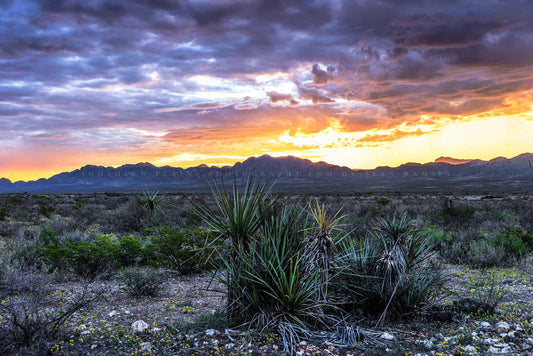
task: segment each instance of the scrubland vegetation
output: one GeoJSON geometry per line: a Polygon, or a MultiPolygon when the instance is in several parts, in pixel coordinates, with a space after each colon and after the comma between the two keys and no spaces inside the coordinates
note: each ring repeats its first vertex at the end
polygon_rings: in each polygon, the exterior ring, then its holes
{"type": "Polygon", "coordinates": [[[252,181],[240,188],[213,183],[210,194],[160,194],[152,190],[136,194],[42,195],[17,194],[0,196],[0,353],[5,354],[280,354],[472,354],[523,353],[532,352],[533,294],[533,196],[478,196],[403,194],[290,195],[273,193],[265,182],[252,181]]]}

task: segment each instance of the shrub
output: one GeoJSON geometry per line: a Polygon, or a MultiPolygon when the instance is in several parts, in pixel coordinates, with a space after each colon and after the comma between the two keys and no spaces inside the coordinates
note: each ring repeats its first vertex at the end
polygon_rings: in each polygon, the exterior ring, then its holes
{"type": "Polygon", "coordinates": [[[116,208],[103,214],[100,214],[98,223],[102,226],[102,231],[109,233],[123,233],[142,232],[146,226],[144,225],[146,222],[144,218],[145,212],[141,205],[140,205],[136,199],[131,198],[116,208]]]}
{"type": "Polygon", "coordinates": [[[149,238],[151,243],[147,250],[146,254],[153,256],[154,262],[160,266],[173,269],[184,275],[205,270],[213,269],[214,258],[211,256],[214,248],[213,244],[215,239],[214,235],[210,232],[204,229],[197,228],[193,229],[186,229],[181,231],[169,228],[165,225],[161,225],[155,228],[148,228],[147,232],[151,234],[149,238]]]}
{"type": "Polygon", "coordinates": [[[0,206],[0,221],[2,221],[6,219],[10,214],[10,210],[7,204],[3,203],[0,206]]]}
{"type": "Polygon", "coordinates": [[[114,253],[115,265],[120,268],[123,267],[127,267],[141,264],[146,258],[144,246],[143,242],[138,238],[131,236],[123,236],[119,241],[117,247],[113,246],[112,250],[114,253]]]}
{"type": "Polygon", "coordinates": [[[475,268],[488,268],[501,265],[505,260],[506,255],[504,250],[501,246],[495,245],[490,240],[478,240],[469,242],[466,246],[464,259],[459,262],[465,263],[475,268]]]}
{"type": "Polygon", "coordinates": [[[94,279],[100,274],[107,272],[116,267],[116,262],[115,258],[119,245],[113,242],[111,235],[100,235],[92,242],[84,241],[69,241],[63,244],[53,244],[45,248],[43,258],[53,269],[57,268],[67,270],[85,278],[94,279]]]}
{"type": "Polygon", "coordinates": [[[56,210],[54,206],[43,203],[39,203],[39,213],[47,218],[50,218],[53,212],[56,210]]]}
{"type": "Polygon", "coordinates": [[[514,229],[510,230],[506,230],[497,235],[493,242],[495,246],[500,246],[504,249],[507,256],[520,257],[524,255],[533,249],[533,236],[531,236],[518,229],[514,229]]]}
{"type": "Polygon", "coordinates": [[[450,247],[453,243],[453,238],[452,234],[443,230],[429,229],[425,229],[425,233],[431,234],[429,235],[432,236],[433,243],[436,250],[440,251],[441,253],[445,253],[450,247]]]}
{"type": "Polygon", "coordinates": [[[157,296],[163,287],[165,282],[164,275],[157,270],[148,268],[146,269],[139,269],[134,267],[130,267],[120,271],[118,278],[124,285],[124,289],[129,295],[134,297],[147,296],[157,296]]]}
{"type": "Polygon", "coordinates": [[[34,274],[26,274],[18,272],[12,272],[4,277],[0,284],[0,339],[0,352],[11,355],[14,347],[24,347],[29,354],[48,354],[51,346],[57,338],[72,315],[81,310],[90,307],[100,299],[104,292],[102,289],[95,289],[88,284],[82,291],[70,293],[67,295],[55,293],[47,279],[34,274]]]}
{"type": "Polygon", "coordinates": [[[40,232],[37,241],[32,244],[27,245],[14,251],[11,257],[12,262],[16,264],[20,269],[27,270],[42,270],[45,262],[44,253],[44,248],[58,243],[58,236],[57,232],[45,226],[40,232]]]}
{"type": "Polygon", "coordinates": [[[476,211],[474,207],[466,205],[454,205],[452,200],[446,199],[441,210],[439,215],[446,225],[460,225],[465,223],[473,217],[475,212],[476,211]]]}

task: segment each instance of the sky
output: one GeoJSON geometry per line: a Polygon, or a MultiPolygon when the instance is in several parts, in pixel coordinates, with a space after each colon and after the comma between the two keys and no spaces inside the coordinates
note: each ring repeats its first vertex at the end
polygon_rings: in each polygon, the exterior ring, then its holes
{"type": "Polygon", "coordinates": [[[533,152],[533,1],[523,0],[389,0],[303,0],[299,1],[257,0],[99,0],[1,0],[0,5],[0,175],[13,181],[37,179],[91,164],[107,166],[146,162],[161,166],[229,165],[255,155],[294,156],[361,169],[399,165],[406,162],[430,162],[441,156],[484,159],[533,152]]]}

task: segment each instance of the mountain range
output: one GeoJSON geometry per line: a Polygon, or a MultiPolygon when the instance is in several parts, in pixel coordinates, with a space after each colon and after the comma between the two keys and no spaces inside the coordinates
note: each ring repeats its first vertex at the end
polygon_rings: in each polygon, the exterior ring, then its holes
{"type": "Polygon", "coordinates": [[[116,168],[88,165],[70,172],[64,172],[46,179],[12,182],[4,178],[0,178],[0,193],[74,193],[97,192],[129,192],[144,189],[157,189],[167,192],[194,192],[205,191],[212,178],[232,183],[234,179],[240,184],[252,176],[275,181],[277,190],[301,192],[389,192],[393,191],[472,192],[512,191],[517,192],[533,192],[533,171],[530,164],[533,159],[533,153],[525,153],[510,159],[499,157],[488,161],[478,160],[460,160],[448,157],[440,157],[435,162],[423,164],[407,163],[397,167],[379,167],[369,170],[356,170],[323,162],[314,163],[309,160],[290,156],[275,158],[267,155],[249,158],[232,166],[218,167],[202,165],[185,169],[167,166],[157,167],[149,163],[128,164],[116,168]]]}

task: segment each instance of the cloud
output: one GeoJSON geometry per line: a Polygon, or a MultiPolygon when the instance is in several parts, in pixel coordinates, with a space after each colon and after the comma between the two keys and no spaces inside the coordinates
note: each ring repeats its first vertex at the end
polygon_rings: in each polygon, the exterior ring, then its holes
{"type": "Polygon", "coordinates": [[[412,137],[421,136],[429,133],[427,131],[423,131],[420,129],[413,131],[403,131],[398,129],[394,129],[391,133],[383,134],[370,134],[358,139],[356,145],[360,146],[364,146],[368,144],[374,144],[391,142],[402,139],[408,137],[412,137]]]}
{"type": "Polygon", "coordinates": [[[319,89],[312,87],[308,87],[304,85],[300,85],[298,88],[300,96],[304,99],[308,99],[312,101],[314,104],[321,103],[331,103],[335,101],[335,100],[328,96],[324,90],[319,89]]]}
{"type": "MultiPolygon", "coordinates": [[[[317,132],[336,122],[348,132],[394,128],[403,123],[420,124],[429,117],[436,122],[443,119],[464,120],[468,116],[523,112],[530,109],[529,99],[516,99],[533,89],[533,27],[530,19],[533,14],[533,3],[525,1],[488,2],[481,0],[432,1],[406,0],[397,1],[297,0],[287,2],[264,0],[254,1],[204,0],[106,1],[21,0],[2,2],[0,14],[0,128],[9,138],[10,153],[26,143],[47,142],[48,147],[75,147],[84,151],[103,147],[109,151],[126,155],[128,149],[162,151],[175,147],[179,140],[184,148],[202,144],[202,136],[217,147],[216,140],[237,146],[241,142],[260,142],[268,149],[268,139],[285,131],[317,132]],[[150,139],[126,129],[156,131],[159,135],[150,139]],[[30,132],[45,132],[39,138],[30,132]],[[97,133],[107,138],[98,140],[97,133]]],[[[9,146],[6,139],[0,142],[0,149],[9,146]]],[[[393,141],[400,133],[382,138],[393,141]]]]}
{"type": "Polygon", "coordinates": [[[314,64],[311,71],[314,77],[313,82],[313,84],[326,84],[329,80],[333,78],[336,68],[332,66],[328,66],[325,70],[321,69],[319,65],[318,64],[314,64]]]}
{"type": "Polygon", "coordinates": [[[275,91],[270,91],[266,93],[272,103],[275,103],[281,101],[286,101],[290,103],[292,105],[297,105],[298,103],[293,97],[291,94],[285,94],[279,93],[275,91]]]}

